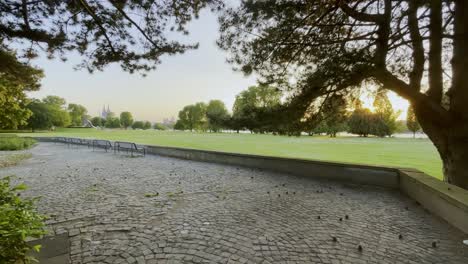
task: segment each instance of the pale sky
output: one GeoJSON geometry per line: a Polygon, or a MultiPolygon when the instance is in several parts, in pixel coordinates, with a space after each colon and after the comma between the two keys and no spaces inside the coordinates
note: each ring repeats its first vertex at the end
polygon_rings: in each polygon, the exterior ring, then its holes
{"type": "MultiPolygon", "coordinates": [[[[72,67],[79,62],[79,56],[71,56],[67,62],[42,58],[36,60],[32,63],[44,69],[45,74],[40,91],[30,93],[31,97],[40,98],[50,95],[55,95],[65,98],[68,103],[76,103],[84,105],[88,110],[88,114],[92,116],[100,115],[103,105],[109,105],[111,110],[118,115],[121,111],[130,111],[136,120],[146,120],[157,123],[165,118],[177,117],[178,111],[186,105],[201,101],[207,102],[212,99],[219,99],[225,102],[230,111],[236,96],[239,92],[256,83],[255,77],[244,77],[241,73],[233,72],[230,65],[225,62],[226,53],[218,48],[215,43],[218,36],[218,23],[215,15],[207,11],[201,13],[199,19],[192,22],[189,27],[190,35],[183,39],[189,42],[200,42],[199,49],[189,51],[184,54],[170,57],[166,56],[156,70],[148,73],[147,78],[137,74],[130,74],[122,71],[118,65],[111,65],[102,72],[96,72],[90,75],[86,70],[75,71],[72,67]]],[[[407,102],[393,94],[388,94],[395,109],[405,111],[399,118],[404,118],[406,114],[407,102]]],[[[370,100],[363,98],[367,107],[371,106],[370,100]]]]}

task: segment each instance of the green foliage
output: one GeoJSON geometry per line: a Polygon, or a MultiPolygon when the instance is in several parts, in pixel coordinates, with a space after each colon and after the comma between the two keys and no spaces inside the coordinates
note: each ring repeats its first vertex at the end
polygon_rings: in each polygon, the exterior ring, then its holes
{"type": "MultiPolygon", "coordinates": [[[[257,86],[252,86],[238,95],[236,97],[233,108],[232,122],[236,130],[245,128],[251,131],[257,130],[258,131],[263,131],[261,123],[266,121],[265,119],[258,117],[264,113],[271,112],[272,110],[280,105],[282,93],[275,88],[265,85],[259,85],[257,86]]],[[[274,118],[273,115],[269,115],[269,116],[274,118]]]]}
{"type": "Polygon", "coordinates": [[[105,125],[106,121],[107,120],[101,117],[94,117],[91,120],[91,124],[92,122],[93,126],[99,127],[103,127],[105,125]]]}
{"type": "Polygon", "coordinates": [[[179,119],[179,121],[178,119],[174,125],[174,130],[184,130],[186,129],[184,123],[183,125],[183,121],[179,119]]]}
{"type": "Polygon", "coordinates": [[[183,1],[179,0],[173,1],[134,0],[130,1],[37,1],[27,2],[27,10],[13,3],[0,5],[0,29],[0,39],[23,53],[25,57],[34,58],[37,50],[46,50],[51,58],[56,54],[65,60],[64,55],[72,52],[77,53],[83,57],[83,62],[79,66],[90,71],[101,70],[110,63],[119,63],[122,69],[131,73],[135,71],[148,71],[154,69],[161,61],[161,56],[180,54],[188,50],[196,48],[197,44],[185,44],[171,39],[166,35],[170,31],[175,31],[182,35],[187,34],[186,24],[199,14],[200,10],[208,5],[212,8],[222,7],[222,2],[215,0],[183,1]],[[23,41],[32,45],[13,45],[19,41],[23,41]]]}
{"type": "Polygon", "coordinates": [[[113,115],[108,115],[108,116],[105,122],[104,126],[107,128],[121,128],[120,119],[116,117],[113,117],[113,115]]]}
{"type": "Polygon", "coordinates": [[[27,124],[27,120],[31,115],[31,111],[25,107],[29,102],[26,95],[26,92],[39,90],[40,85],[40,81],[43,76],[42,71],[31,66],[29,64],[18,61],[14,53],[4,49],[4,47],[0,45],[0,129],[16,129],[27,124]]]}
{"type": "Polygon", "coordinates": [[[206,103],[200,102],[193,105],[186,106],[179,112],[178,116],[179,118],[176,124],[175,129],[182,130],[191,130],[189,131],[198,130],[206,130],[206,107],[207,109],[206,103]]]}
{"type": "Polygon", "coordinates": [[[157,130],[167,130],[168,128],[164,125],[160,123],[155,123],[153,126],[154,129],[157,130]]]}
{"type": "Polygon", "coordinates": [[[145,121],[143,125],[143,129],[148,130],[146,129],[151,129],[152,125],[151,126],[151,122],[147,121],[145,121]]]}
{"type": "Polygon", "coordinates": [[[132,128],[135,129],[144,129],[144,125],[145,125],[143,121],[136,121],[132,124],[132,128]]]}
{"type": "Polygon", "coordinates": [[[27,149],[29,148],[37,142],[34,139],[30,138],[17,137],[13,136],[3,137],[4,136],[0,137],[0,150],[18,150],[27,149]]]}
{"type": "Polygon", "coordinates": [[[420,125],[414,112],[413,107],[412,108],[411,105],[408,108],[407,112],[406,123],[408,128],[412,133],[413,131],[413,137],[415,137],[415,133],[421,129],[420,125]]]}
{"type": "Polygon", "coordinates": [[[369,109],[365,108],[359,108],[354,110],[354,111],[351,115],[348,121],[348,132],[353,134],[357,134],[357,135],[366,137],[370,134],[372,133],[372,121],[373,115],[371,111],[369,109]]]}
{"type": "Polygon", "coordinates": [[[375,123],[374,128],[374,135],[381,136],[390,136],[396,132],[397,128],[397,118],[400,113],[394,111],[391,103],[387,95],[387,90],[379,90],[376,95],[373,104],[375,108],[375,113],[376,117],[373,118],[375,123]]]}
{"type": "Polygon", "coordinates": [[[19,192],[25,190],[26,186],[22,184],[11,186],[11,177],[0,178],[0,263],[30,263],[33,259],[26,254],[32,249],[38,251],[40,250],[40,245],[36,245],[32,246],[27,243],[27,239],[32,238],[39,238],[45,234],[44,225],[44,217],[38,214],[35,207],[36,198],[21,198],[19,192]]]}
{"type": "Polygon", "coordinates": [[[132,126],[133,122],[134,122],[132,114],[129,112],[122,112],[120,115],[120,121],[123,128],[127,129],[128,127],[132,126]]]}
{"type": "Polygon", "coordinates": [[[39,129],[50,129],[54,126],[59,127],[65,127],[70,125],[70,117],[69,113],[65,109],[66,100],[62,98],[57,96],[47,96],[41,101],[37,99],[33,99],[27,107],[32,113],[27,123],[28,123],[27,127],[31,128],[32,130],[39,129]]]}
{"type": "Polygon", "coordinates": [[[206,116],[208,123],[208,127],[211,131],[215,132],[219,132],[219,131],[227,126],[226,124],[230,117],[227,109],[224,103],[220,100],[211,100],[208,104],[206,110],[206,116]]]}
{"type": "Polygon", "coordinates": [[[87,118],[87,110],[84,106],[77,104],[69,104],[68,107],[69,113],[71,120],[71,125],[74,126],[81,126],[83,125],[83,121],[87,118]]]}
{"type": "Polygon", "coordinates": [[[331,137],[336,137],[337,133],[342,131],[346,131],[347,127],[346,123],[347,121],[347,102],[343,96],[339,95],[333,95],[328,98],[321,106],[322,108],[320,112],[312,116],[312,120],[308,120],[307,123],[311,126],[306,126],[313,129],[307,131],[311,134],[316,133],[318,134],[325,133],[331,137]],[[318,124],[316,124],[316,119],[319,119],[318,124]]]}

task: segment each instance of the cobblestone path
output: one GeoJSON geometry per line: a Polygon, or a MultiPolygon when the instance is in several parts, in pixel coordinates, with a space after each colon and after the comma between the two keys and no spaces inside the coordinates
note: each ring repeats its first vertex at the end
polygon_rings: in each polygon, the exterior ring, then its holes
{"type": "Polygon", "coordinates": [[[440,219],[430,214],[412,200],[395,191],[371,187],[351,186],[253,169],[190,161],[150,155],[136,158],[80,147],[68,148],[61,144],[41,143],[31,150],[34,157],[18,166],[0,170],[0,176],[15,174],[32,187],[26,195],[43,196],[38,205],[41,212],[51,217],[47,224],[53,235],[68,232],[70,239],[70,263],[330,263],[468,263],[468,247],[461,242],[468,236],[440,219]]]}

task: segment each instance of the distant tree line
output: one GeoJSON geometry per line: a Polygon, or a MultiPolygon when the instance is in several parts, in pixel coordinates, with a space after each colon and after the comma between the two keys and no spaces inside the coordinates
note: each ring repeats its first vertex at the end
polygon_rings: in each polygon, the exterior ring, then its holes
{"type": "Polygon", "coordinates": [[[26,120],[10,126],[5,126],[1,128],[16,129],[46,130],[50,130],[56,127],[83,127],[91,124],[96,127],[134,129],[148,129],[153,128],[157,130],[164,130],[172,128],[172,124],[168,122],[164,124],[156,122],[153,126],[150,121],[135,121],[130,112],[122,112],[118,118],[113,112],[107,114],[106,118],[98,117],[90,117],[86,108],[81,105],[73,103],[67,104],[66,99],[56,96],[47,96],[41,100],[39,99],[29,99],[25,106],[27,118],[26,120]]]}
{"type": "MultiPolygon", "coordinates": [[[[283,95],[279,90],[267,85],[252,86],[237,95],[232,110],[232,114],[228,111],[224,103],[219,100],[210,100],[208,104],[201,102],[185,106],[179,113],[174,129],[179,130],[202,131],[219,132],[225,130],[238,131],[248,131],[261,134],[267,133],[283,135],[298,136],[304,132],[310,135],[319,134],[325,134],[335,138],[338,132],[347,132],[364,137],[371,136],[386,137],[406,130],[405,124],[397,119],[400,113],[394,110],[385,90],[380,90],[376,92],[373,104],[374,111],[364,107],[359,99],[350,100],[345,97],[336,94],[319,104],[320,111],[315,111],[314,105],[307,106],[316,114],[307,115],[298,121],[295,115],[294,109],[288,106],[298,103],[286,100],[282,101],[283,95]]],[[[413,111],[409,107],[406,126],[409,131],[416,133],[420,128],[413,111]]]]}
{"type": "Polygon", "coordinates": [[[153,126],[150,121],[134,121],[133,115],[130,112],[126,111],[125,112],[121,112],[119,117],[116,117],[115,114],[111,112],[107,114],[106,118],[100,117],[99,116],[91,118],[91,123],[96,127],[114,128],[133,129],[139,129],[146,130],[152,128],[156,130],[165,130],[171,128],[170,124],[155,123],[153,126]]]}
{"type": "Polygon", "coordinates": [[[57,96],[47,96],[41,100],[37,99],[33,99],[26,105],[26,109],[30,112],[29,116],[24,125],[19,126],[19,128],[28,128],[32,130],[45,129],[49,130],[55,127],[67,127],[74,126],[78,127],[83,125],[83,121],[90,117],[87,114],[87,109],[81,105],[72,103],[67,105],[65,99],[57,96]]]}

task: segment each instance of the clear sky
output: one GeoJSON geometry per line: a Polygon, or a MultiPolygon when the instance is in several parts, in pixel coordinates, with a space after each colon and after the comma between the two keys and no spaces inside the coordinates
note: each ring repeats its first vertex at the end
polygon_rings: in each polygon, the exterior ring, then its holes
{"type": "MultiPolygon", "coordinates": [[[[130,111],[136,120],[162,121],[163,118],[177,117],[177,113],[183,106],[201,101],[207,102],[212,99],[219,99],[225,102],[230,110],[236,95],[249,86],[257,84],[255,77],[244,77],[241,73],[233,72],[230,65],[225,62],[226,54],[216,46],[215,42],[218,36],[218,23],[215,15],[206,11],[201,14],[199,19],[192,22],[189,26],[190,36],[181,39],[191,42],[200,42],[198,50],[192,50],[181,55],[164,57],[157,70],[149,73],[146,78],[136,74],[130,74],[122,71],[118,65],[111,65],[102,72],[96,72],[90,75],[86,70],[75,71],[72,67],[79,62],[79,57],[72,55],[67,62],[40,58],[32,63],[44,69],[45,74],[40,91],[30,93],[31,97],[40,98],[49,95],[55,95],[65,98],[68,103],[76,103],[84,105],[91,116],[99,115],[104,105],[109,105],[111,110],[117,114],[123,111],[130,111]]],[[[395,108],[406,112],[407,102],[393,94],[389,94],[390,98],[395,108]]],[[[371,106],[370,99],[363,98],[367,107],[371,106]]],[[[404,118],[407,114],[403,113],[400,118],[404,118]]]]}

